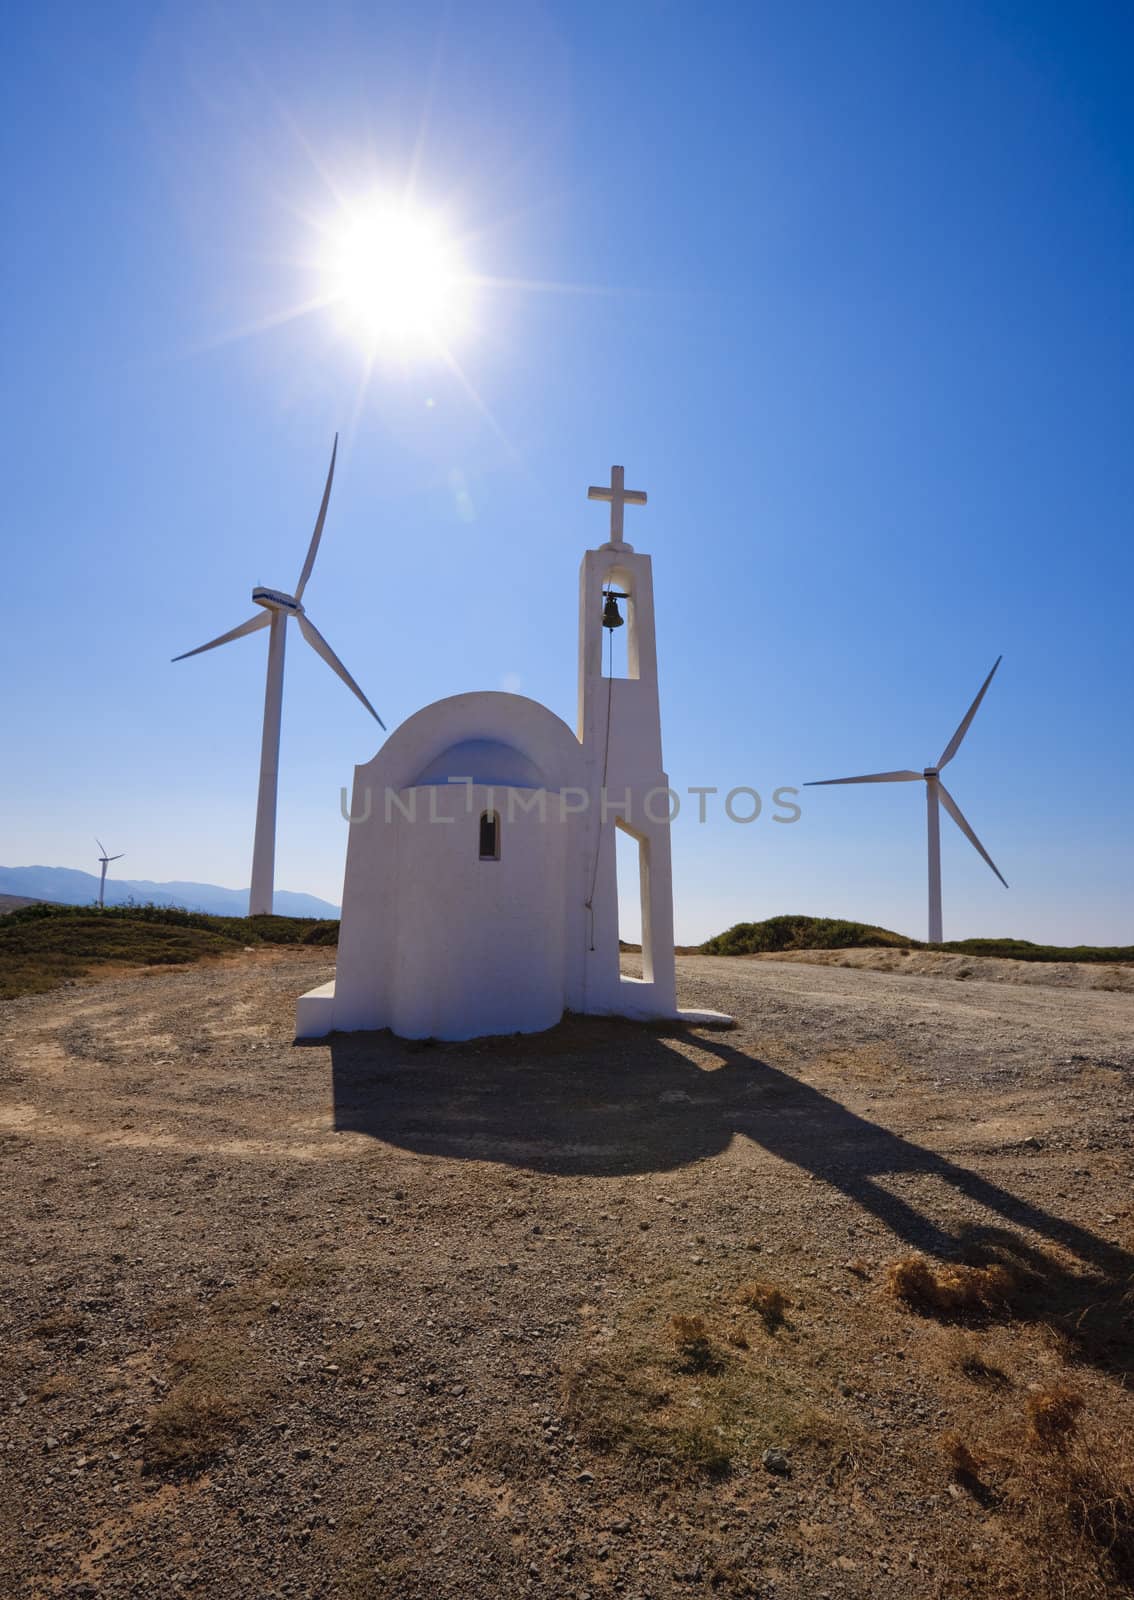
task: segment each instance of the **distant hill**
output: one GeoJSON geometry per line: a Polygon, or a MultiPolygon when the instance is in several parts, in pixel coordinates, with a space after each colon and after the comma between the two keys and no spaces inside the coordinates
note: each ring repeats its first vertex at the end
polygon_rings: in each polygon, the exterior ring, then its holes
{"type": "MultiPolygon", "coordinates": [[[[135,903],[178,907],[224,916],[246,916],[248,909],[248,889],[234,889],[209,884],[177,881],[123,880],[107,877],[105,900],[108,906],[135,903]]],[[[0,895],[50,901],[70,905],[89,905],[98,900],[99,878],[95,874],[59,867],[33,866],[25,867],[0,867],[0,895]]],[[[277,915],[304,918],[338,918],[340,908],[313,895],[276,889],[273,906],[277,915]]]]}
{"type": "Polygon", "coordinates": [[[27,896],[0,894],[0,915],[14,911],[39,902],[27,896]]]}

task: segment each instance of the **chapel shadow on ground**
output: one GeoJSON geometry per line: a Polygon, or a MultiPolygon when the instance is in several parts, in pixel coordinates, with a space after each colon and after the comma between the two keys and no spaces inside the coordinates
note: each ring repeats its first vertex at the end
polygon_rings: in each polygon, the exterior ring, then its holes
{"type": "Polygon", "coordinates": [[[534,1172],[573,1177],[605,1177],[677,1170],[723,1152],[737,1135],[842,1192],[885,1225],[902,1245],[941,1259],[1006,1263],[1017,1269],[1025,1289],[1013,1314],[1056,1326],[1080,1357],[1116,1370],[1134,1373],[1134,1255],[1085,1229],[846,1108],[839,1101],[739,1048],[731,1036],[698,1030],[695,1045],[718,1059],[718,1066],[706,1072],[680,1050],[678,1032],[611,1019],[569,1017],[548,1033],[449,1043],[403,1041],[387,1032],[330,1036],[335,1129],[364,1134],[417,1153],[454,1159],[494,1162],[534,1172]],[[949,1225],[886,1187],[885,1179],[903,1175],[935,1178],[989,1214],[986,1221],[949,1225]],[[1012,1230],[1024,1230],[1060,1251],[1062,1259],[1012,1230]]]}

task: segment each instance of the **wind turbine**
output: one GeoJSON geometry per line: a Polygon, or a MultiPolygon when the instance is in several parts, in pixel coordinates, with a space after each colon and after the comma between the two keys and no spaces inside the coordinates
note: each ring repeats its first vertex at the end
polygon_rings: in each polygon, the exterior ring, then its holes
{"type": "Polygon", "coordinates": [[[385,725],[365,695],[306,614],[301,598],[311,575],[324,526],[334,474],[338,437],[336,433],[324,492],[307,554],[293,595],[259,586],[252,590],[252,600],[264,610],[214,640],[173,659],[180,660],[204,652],[264,628],[270,628],[257,812],[253,854],[249,915],[273,913],[275,836],[283,678],[287,620],[294,615],[305,640],[342,680],[385,731],[385,725]]]}
{"type": "Polygon", "coordinates": [[[943,806],[959,828],[1004,886],[1008,885],[940,778],[940,772],[955,756],[971,724],[1001,660],[1000,655],[935,766],[917,772],[910,770],[879,773],[808,784],[804,786],[823,786],[835,784],[898,782],[924,780],[926,787],[928,845],[929,944],[942,943],[941,869],[940,852],[939,805],[943,806]]]}
{"type": "Polygon", "coordinates": [[[123,858],[124,852],[111,856],[107,855],[105,848],[96,835],[96,842],[101,853],[99,858],[101,865],[101,873],[98,904],[100,909],[104,908],[104,899],[105,885],[108,865],[111,861],[123,858]]]}

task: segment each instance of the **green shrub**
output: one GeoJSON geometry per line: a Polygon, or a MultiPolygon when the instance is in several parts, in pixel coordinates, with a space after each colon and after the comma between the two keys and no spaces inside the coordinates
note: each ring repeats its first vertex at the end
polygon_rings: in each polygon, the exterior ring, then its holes
{"type": "Polygon", "coordinates": [[[1090,947],[1086,946],[1064,947],[1037,945],[1028,941],[1011,938],[979,939],[946,942],[940,948],[945,951],[964,954],[989,956],[1028,961],[1106,963],[1120,964],[1134,962],[1134,947],[1090,947]]]}
{"type": "Polygon", "coordinates": [[[782,915],[759,922],[740,923],[706,942],[701,948],[702,953],[720,955],[742,955],[805,949],[832,949],[859,946],[909,947],[914,942],[902,935],[880,928],[856,922],[796,915],[782,915]]]}

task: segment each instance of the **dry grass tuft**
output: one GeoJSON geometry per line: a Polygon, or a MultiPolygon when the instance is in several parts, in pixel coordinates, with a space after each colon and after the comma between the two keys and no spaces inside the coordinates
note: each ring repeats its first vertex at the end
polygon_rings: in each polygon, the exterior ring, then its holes
{"type": "MultiPolygon", "coordinates": [[[[821,1474],[838,1462],[854,1460],[849,1449],[858,1436],[844,1417],[815,1406],[814,1348],[799,1349],[786,1337],[774,1362],[763,1339],[750,1347],[738,1314],[736,1291],[702,1300],[703,1314],[670,1314],[666,1302],[675,1285],[657,1287],[630,1308],[612,1335],[597,1342],[567,1371],[564,1404],[581,1444],[604,1453],[619,1454],[651,1481],[720,1478],[736,1468],[752,1467],[768,1447],[802,1452],[821,1474]]],[[[683,1283],[682,1294],[693,1292],[683,1283]]]]}
{"type": "Polygon", "coordinates": [[[718,1479],[728,1476],[732,1468],[732,1455],[723,1438],[716,1430],[698,1422],[691,1425],[676,1427],[670,1435],[670,1449],[673,1457],[680,1465],[711,1478],[718,1479]]]}
{"type": "Polygon", "coordinates": [[[896,1298],[923,1314],[950,1317],[970,1315],[985,1316],[1006,1310],[1017,1287],[1016,1277],[1007,1266],[997,1263],[985,1266],[966,1266],[954,1264],[931,1264],[923,1255],[912,1255],[891,1263],[887,1270],[887,1289],[896,1298]]]}
{"type": "Polygon", "coordinates": [[[44,1339],[52,1339],[70,1333],[82,1333],[86,1327],[86,1319],[81,1313],[64,1311],[56,1313],[33,1324],[29,1331],[33,1336],[44,1339]]]}
{"type": "Polygon", "coordinates": [[[778,1287],[764,1280],[750,1280],[741,1285],[738,1291],[738,1299],[746,1308],[759,1314],[767,1331],[773,1332],[784,1323],[788,1301],[778,1287]]]}
{"type": "MultiPolygon", "coordinates": [[[[143,1465],[146,1472],[188,1472],[200,1470],[222,1453],[245,1428],[262,1402],[265,1387],[264,1350],[256,1341],[255,1326],[313,1291],[325,1288],[339,1269],[331,1262],[283,1256],[244,1283],[222,1290],[203,1306],[189,1299],[158,1303],[147,1312],[146,1323],[151,1332],[164,1332],[188,1322],[190,1326],[167,1350],[173,1387],[151,1414],[143,1451],[143,1465]]],[[[378,1369],[366,1365],[375,1353],[359,1349],[359,1381],[378,1369]]]]}
{"type": "Polygon", "coordinates": [[[216,1458],[238,1433],[246,1418],[245,1412],[233,1397],[209,1389],[179,1388],[153,1411],[145,1442],[143,1466],[147,1472],[169,1472],[200,1469],[216,1458]]]}
{"type": "Polygon", "coordinates": [[[947,1370],[958,1372],[971,1382],[993,1389],[1008,1390],[1013,1386],[1012,1379],[999,1361],[1006,1357],[995,1358],[985,1344],[966,1331],[955,1329],[950,1332],[945,1348],[947,1370]]]}
{"type": "Polygon", "coordinates": [[[334,1349],[334,1359],[339,1366],[343,1381],[362,1388],[389,1372],[400,1347],[394,1342],[367,1331],[357,1331],[336,1342],[334,1349]]]}
{"type": "Polygon", "coordinates": [[[970,1445],[961,1435],[954,1431],[949,1431],[941,1435],[940,1446],[954,1473],[960,1479],[978,1479],[983,1463],[981,1457],[974,1452],[970,1445]]]}
{"type": "Polygon", "coordinates": [[[1053,1384],[1032,1390],[1026,1401],[1029,1439],[1034,1445],[1045,1450],[1066,1450],[1085,1404],[1084,1395],[1064,1384],[1053,1384]]]}
{"type": "Polygon", "coordinates": [[[1019,1407],[1014,1401],[1009,1410],[988,1403],[972,1415],[971,1428],[942,1435],[939,1443],[955,1481],[987,1512],[996,1513],[1011,1544],[1014,1571],[1002,1573],[1007,1592],[1032,1595],[1035,1600],[1111,1600],[1134,1587],[1134,1430],[1120,1412],[1110,1406],[1101,1418],[1092,1417],[1083,1394],[1063,1382],[1034,1385],[1019,1407]]]}
{"type": "Polygon", "coordinates": [[[688,1395],[671,1389],[664,1373],[664,1352],[640,1344],[597,1353],[569,1374],[566,1390],[567,1407],[579,1436],[589,1447],[604,1454],[617,1452],[640,1464],[650,1478],[679,1478],[691,1475],[724,1476],[732,1466],[733,1448],[725,1423],[727,1411],[715,1393],[697,1397],[692,1405],[688,1395]]]}
{"type": "Polygon", "coordinates": [[[254,1359],[256,1353],[236,1335],[206,1327],[186,1335],[176,1341],[169,1351],[169,1358],[177,1381],[207,1382],[211,1384],[225,1385],[239,1382],[254,1359]]]}
{"type": "Polygon", "coordinates": [[[337,1270],[333,1263],[294,1257],[284,1257],[272,1263],[260,1274],[246,1283],[221,1291],[210,1303],[210,1314],[216,1319],[238,1324],[249,1324],[263,1317],[275,1301],[282,1303],[299,1298],[305,1292],[325,1288],[333,1279],[337,1270]]]}
{"type": "Polygon", "coordinates": [[[669,1454],[663,1449],[662,1430],[657,1419],[673,1399],[670,1386],[659,1371],[658,1352],[644,1344],[621,1341],[594,1353],[570,1372],[566,1386],[566,1403],[580,1437],[592,1448],[604,1454],[621,1448],[638,1455],[669,1454]]]}
{"type": "Polygon", "coordinates": [[[185,1322],[198,1311],[198,1303],[188,1297],[160,1302],[148,1308],[144,1315],[144,1325],[149,1332],[163,1332],[176,1327],[185,1322]]]}
{"type": "Polygon", "coordinates": [[[702,1317],[675,1314],[670,1317],[668,1326],[670,1334],[676,1344],[682,1371],[707,1373],[718,1372],[722,1369],[723,1363],[712,1345],[708,1327],[702,1317]]]}
{"type": "Polygon", "coordinates": [[[206,1329],[178,1339],[169,1353],[175,1380],[169,1395],[152,1411],[143,1447],[143,1469],[147,1472],[180,1472],[200,1470],[222,1453],[244,1429],[255,1408],[258,1390],[257,1353],[252,1347],[229,1334],[206,1329]]]}
{"type": "Polygon", "coordinates": [[[1068,1513],[1075,1530],[1098,1551],[1106,1567],[1127,1593],[1134,1587],[1134,1487],[1131,1482],[1131,1463],[1128,1457],[1120,1466],[1111,1459],[1090,1459],[1076,1475],[1069,1486],[1068,1513]]]}
{"type": "Polygon", "coordinates": [[[48,1403],[74,1392],[78,1387],[75,1379],[67,1374],[59,1373],[46,1378],[32,1394],[32,1400],[37,1403],[48,1403]]]}
{"type": "MultiPolygon", "coordinates": [[[[640,1464],[649,1477],[724,1476],[732,1465],[733,1450],[717,1386],[721,1380],[683,1366],[684,1382],[674,1385],[674,1365],[663,1344],[620,1340],[587,1358],[569,1376],[566,1388],[567,1407],[579,1436],[589,1447],[605,1454],[617,1452],[640,1464]]],[[[702,1319],[691,1317],[682,1320],[695,1326],[684,1330],[695,1345],[702,1337],[695,1327],[702,1319]]],[[[676,1337],[673,1327],[666,1328],[671,1337],[676,1337]]]]}
{"type": "Polygon", "coordinates": [[[1084,1596],[1129,1593],[1134,1586],[1134,1439],[1129,1428],[1099,1427],[1087,1418],[1082,1395],[1064,1385],[1053,1385],[1028,1396],[1024,1448],[1011,1463],[1014,1495],[1029,1542],[1065,1586],[1064,1592],[1084,1596]]]}
{"type": "Polygon", "coordinates": [[[1010,1387],[1011,1381],[1005,1372],[978,1352],[973,1352],[963,1356],[959,1363],[959,1370],[972,1381],[1000,1388],[1010,1387]]]}
{"type": "Polygon", "coordinates": [[[956,1431],[950,1431],[942,1434],[939,1444],[951,1467],[953,1476],[957,1484],[964,1489],[986,1510],[994,1509],[999,1503],[999,1496],[986,1479],[986,1458],[956,1431]]]}

